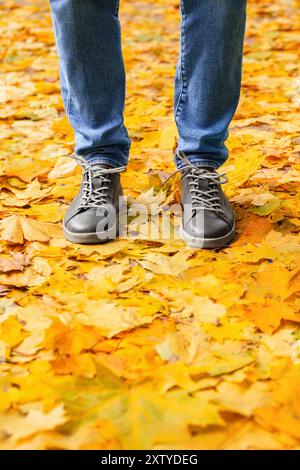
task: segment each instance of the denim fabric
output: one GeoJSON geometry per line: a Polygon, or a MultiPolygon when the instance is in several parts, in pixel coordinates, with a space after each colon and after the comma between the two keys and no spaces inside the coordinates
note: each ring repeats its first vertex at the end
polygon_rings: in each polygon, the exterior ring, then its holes
{"type": "MultiPolygon", "coordinates": [[[[120,23],[118,18],[119,0],[50,0],[57,47],[60,63],[61,89],[66,113],[75,132],[75,152],[91,162],[102,162],[117,166],[127,164],[130,147],[130,141],[123,120],[125,93],[125,73],[121,45],[120,23]]],[[[228,128],[237,106],[240,90],[243,45],[246,11],[246,0],[181,0],[181,50],[176,72],[174,100],[175,118],[179,135],[178,150],[182,150],[194,164],[218,168],[226,159],[228,154],[225,144],[228,133],[228,128]]],[[[181,164],[175,153],[175,162],[179,168],[181,164]]]]}

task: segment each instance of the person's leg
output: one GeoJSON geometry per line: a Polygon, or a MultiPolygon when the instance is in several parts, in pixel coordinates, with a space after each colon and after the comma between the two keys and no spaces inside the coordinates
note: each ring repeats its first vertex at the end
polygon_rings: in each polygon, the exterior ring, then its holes
{"type": "Polygon", "coordinates": [[[180,231],[181,237],[193,247],[200,248],[218,248],[230,243],[235,235],[235,217],[229,202],[221,187],[227,180],[215,171],[227,158],[228,154],[225,143],[228,133],[228,128],[237,106],[240,92],[242,57],[246,10],[246,0],[181,0],[182,21],[181,42],[181,52],[176,76],[175,97],[175,115],[179,133],[179,140],[175,160],[182,173],[181,184],[181,199],[183,210],[183,217],[180,231]]]}
{"type": "Polygon", "coordinates": [[[66,212],[63,225],[65,237],[73,243],[100,243],[116,237],[119,231],[119,217],[123,204],[123,193],[119,172],[126,168],[130,145],[130,141],[123,123],[123,115],[125,95],[125,74],[121,46],[120,24],[118,17],[119,0],[50,0],[52,14],[60,66],[61,87],[66,113],[75,132],[75,159],[80,161],[83,168],[83,179],[77,195],[66,212]]]}
{"type": "MultiPolygon", "coordinates": [[[[246,0],[181,0],[182,27],[181,34],[181,50],[177,70],[175,84],[175,117],[179,134],[178,150],[183,152],[193,164],[217,168],[227,160],[228,153],[224,143],[228,135],[228,128],[237,106],[240,93],[242,58],[246,11],[246,0]]],[[[175,154],[175,160],[178,167],[182,166],[182,161],[175,154]]]]}
{"type": "Polygon", "coordinates": [[[119,0],[50,0],[58,54],[60,61],[60,73],[62,93],[66,113],[75,132],[75,153],[91,163],[104,163],[115,167],[127,165],[130,142],[123,121],[123,114],[125,94],[125,74],[121,48],[120,25],[118,17],[119,0]]]}

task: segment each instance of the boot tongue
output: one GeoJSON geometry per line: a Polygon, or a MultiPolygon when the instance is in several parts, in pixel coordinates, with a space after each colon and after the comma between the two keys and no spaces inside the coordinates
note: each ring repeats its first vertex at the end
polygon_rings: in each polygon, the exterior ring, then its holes
{"type": "MultiPolygon", "coordinates": [[[[98,189],[102,187],[103,185],[107,185],[109,183],[105,183],[100,175],[98,177],[96,173],[95,177],[92,173],[92,185],[94,189],[98,189]]],[[[98,163],[92,165],[92,171],[94,174],[98,171],[110,169],[113,167],[107,164],[98,163]]],[[[104,173],[103,172],[103,176],[107,178],[109,178],[109,173],[106,174],[104,173]]]]}
{"type": "Polygon", "coordinates": [[[203,179],[199,180],[201,179],[197,180],[198,184],[198,188],[200,188],[202,190],[207,190],[209,187],[209,181],[205,179],[203,179]]]}
{"type": "Polygon", "coordinates": [[[95,171],[105,169],[111,169],[112,167],[111,165],[102,163],[98,163],[90,165],[92,166],[92,170],[95,171]]]}
{"type": "MultiPolygon", "coordinates": [[[[210,185],[210,181],[208,179],[204,178],[197,178],[197,176],[195,176],[195,180],[198,184],[196,185],[202,190],[208,190],[210,185]]],[[[214,170],[214,168],[210,167],[199,167],[199,169],[203,170],[205,174],[205,172],[213,172],[214,170]]]]}

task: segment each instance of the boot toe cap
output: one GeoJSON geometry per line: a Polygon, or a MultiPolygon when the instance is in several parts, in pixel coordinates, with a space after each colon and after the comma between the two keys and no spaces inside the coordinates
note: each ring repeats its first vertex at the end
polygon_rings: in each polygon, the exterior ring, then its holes
{"type": "Polygon", "coordinates": [[[99,215],[93,208],[77,214],[64,223],[64,233],[66,238],[70,241],[74,243],[92,244],[105,242],[117,238],[118,230],[116,216],[111,216],[99,215]]]}
{"type": "Polygon", "coordinates": [[[232,230],[233,224],[231,224],[220,217],[211,217],[207,216],[202,219],[201,223],[193,218],[185,225],[185,231],[189,233],[192,236],[198,238],[212,239],[224,237],[232,230]]]}
{"type": "Polygon", "coordinates": [[[185,223],[182,224],[181,233],[182,238],[192,247],[199,248],[218,248],[225,246],[233,240],[235,235],[235,226],[234,219],[228,221],[219,216],[212,214],[209,216],[205,216],[199,219],[200,218],[192,218],[185,223]]]}

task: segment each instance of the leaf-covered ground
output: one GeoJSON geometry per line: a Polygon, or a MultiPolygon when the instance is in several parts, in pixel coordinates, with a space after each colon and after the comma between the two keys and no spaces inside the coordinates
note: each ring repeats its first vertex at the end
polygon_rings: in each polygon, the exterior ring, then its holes
{"type": "MultiPolygon", "coordinates": [[[[238,238],[231,247],[218,252],[189,250],[176,236],[171,240],[148,239],[145,227],[137,227],[133,216],[130,236],[103,246],[72,245],[63,239],[61,223],[64,212],[76,192],[81,172],[67,156],[73,150],[73,135],[65,117],[59,92],[58,66],[47,0],[24,1],[1,0],[0,81],[1,157],[0,356],[0,449],[151,449],[282,449],[300,448],[300,303],[296,296],[299,285],[299,158],[299,134],[297,128],[299,97],[297,2],[292,0],[250,0],[245,54],[243,91],[239,108],[232,126],[229,144],[231,156],[225,167],[230,180],[226,190],[237,212],[238,238]]],[[[131,161],[123,180],[130,204],[136,201],[159,206],[163,211],[168,204],[178,201],[178,181],[174,177],[162,188],[162,184],[174,169],[172,151],[176,137],[172,113],[173,78],[178,49],[179,25],[178,0],[124,0],[122,7],[124,50],[128,75],[127,123],[133,142],[131,161]]],[[[177,227],[179,214],[171,219],[177,227]]]]}

